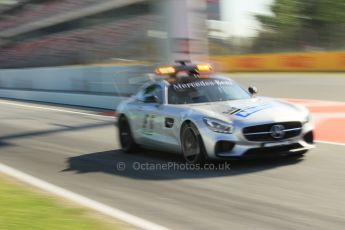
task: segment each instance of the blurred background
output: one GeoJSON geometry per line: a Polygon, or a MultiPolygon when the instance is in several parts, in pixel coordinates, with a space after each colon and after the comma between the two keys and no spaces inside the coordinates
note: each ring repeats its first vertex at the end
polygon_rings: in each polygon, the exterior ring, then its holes
{"type": "Polygon", "coordinates": [[[0,0],[0,215],[0,229],[124,229],[115,227],[103,228],[100,224],[105,219],[90,224],[83,218],[74,217],[81,212],[51,211],[51,205],[42,205],[42,201],[30,196],[23,200],[28,194],[27,187],[20,193],[2,178],[4,164],[71,191],[172,229],[246,229],[344,229],[345,197],[345,157],[344,153],[345,139],[345,0],[0,0]],[[137,91],[157,65],[170,63],[176,59],[211,62],[217,72],[221,71],[244,86],[256,85],[261,95],[286,99],[293,103],[308,107],[315,122],[317,148],[304,158],[253,162],[233,162],[231,171],[138,171],[127,167],[125,171],[115,170],[115,163],[125,163],[128,167],[134,163],[180,162],[178,156],[143,151],[138,154],[125,155],[121,150],[114,124],[117,105],[137,91]]]}
{"type": "Polygon", "coordinates": [[[219,26],[220,35],[210,36],[212,40],[210,48],[211,54],[237,54],[260,53],[271,53],[305,51],[313,51],[340,50],[345,48],[345,2],[341,0],[327,1],[329,0],[257,0],[253,1],[247,0],[242,1],[230,0],[221,1],[222,11],[222,17],[220,22],[216,22],[219,26]]]}
{"type": "Polygon", "coordinates": [[[190,39],[207,39],[209,49],[201,52],[213,55],[224,55],[289,52],[332,51],[345,49],[345,3],[341,0],[240,0],[226,0],[188,1],[190,5],[200,7],[205,12],[195,16],[191,10],[184,11],[183,1],[164,1],[150,0],[144,1],[82,0],[0,0],[0,68],[13,68],[54,66],[99,63],[116,63],[130,61],[135,61],[153,63],[158,62],[171,53],[169,38],[174,37],[174,26],[170,22],[177,23],[177,27],[189,27],[189,32],[195,28],[208,31],[190,39]],[[189,14],[198,21],[191,24],[185,13],[189,14]],[[170,6],[176,4],[177,8],[170,6]]]}
{"type": "Polygon", "coordinates": [[[1,39],[0,62],[1,68],[36,67],[99,63],[122,59],[153,61],[157,59],[155,39],[149,36],[149,31],[153,28],[159,29],[159,16],[154,11],[152,4],[148,1],[123,1],[99,0],[0,0],[0,7],[1,14],[0,23],[0,35],[1,39]]]}

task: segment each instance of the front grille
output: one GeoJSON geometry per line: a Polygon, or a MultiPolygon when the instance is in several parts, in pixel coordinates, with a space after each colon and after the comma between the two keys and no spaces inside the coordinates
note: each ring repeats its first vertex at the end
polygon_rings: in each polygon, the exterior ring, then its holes
{"type": "Polygon", "coordinates": [[[302,130],[302,126],[301,122],[282,122],[280,123],[273,123],[254,126],[247,127],[243,129],[243,134],[247,140],[252,141],[264,142],[265,141],[273,141],[282,140],[298,136],[301,132],[302,130]],[[272,127],[276,125],[278,125],[283,128],[282,130],[284,134],[280,136],[277,137],[277,135],[272,134],[272,127]]]}
{"type": "Polygon", "coordinates": [[[309,144],[313,144],[314,142],[314,138],[313,131],[312,131],[308,132],[308,133],[303,136],[305,137],[303,137],[305,141],[309,144]]]}
{"type": "MultiPolygon", "coordinates": [[[[283,154],[292,154],[294,153],[289,151],[294,150],[295,150],[303,148],[303,146],[297,143],[295,144],[294,144],[283,146],[270,147],[262,148],[249,149],[242,157],[245,158],[254,158],[267,157],[280,156],[283,154]]],[[[304,150],[299,150],[302,151],[306,151],[304,150]]]]}
{"type": "Polygon", "coordinates": [[[218,156],[223,153],[227,153],[231,151],[234,148],[235,144],[235,143],[228,141],[219,141],[216,143],[215,150],[215,154],[218,156]]]}

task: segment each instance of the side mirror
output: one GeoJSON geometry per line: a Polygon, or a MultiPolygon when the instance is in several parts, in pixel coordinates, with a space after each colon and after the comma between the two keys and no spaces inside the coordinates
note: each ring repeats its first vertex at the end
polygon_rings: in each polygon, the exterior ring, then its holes
{"type": "Polygon", "coordinates": [[[252,86],[251,85],[248,89],[248,92],[252,95],[254,95],[258,93],[258,91],[256,87],[252,86]]]}
{"type": "Polygon", "coordinates": [[[155,103],[160,104],[160,101],[158,97],[154,95],[149,95],[151,96],[147,96],[144,101],[146,103],[155,103]]]}

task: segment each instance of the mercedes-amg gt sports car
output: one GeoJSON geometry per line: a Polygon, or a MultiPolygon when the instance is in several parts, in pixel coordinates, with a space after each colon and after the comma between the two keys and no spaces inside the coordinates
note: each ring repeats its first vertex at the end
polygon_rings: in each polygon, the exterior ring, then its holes
{"type": "Polygon", "coordinates": [[[255,87],[249,87],[248,92],[231,79],[219,76],[212,72],[212,67],[207,64],[192,64],[186,61],[178,61],[176,65],[156,68],[156,78],[142,86],[138,93],[120,104],[117,109],[118,115],[119,139],[124,152],[134,152],[139,147],[178,153],[182,154],[188,163],[200,163],[208,159],[224,159],[244,157],[251,158],[265,156],[296,155],[301,156],[314,146],[313,141],[313,125],[310,120],[309,111],[304,107],[291,104],[285,101],[272,98],[256,96],[257,91],[255,87]]]}

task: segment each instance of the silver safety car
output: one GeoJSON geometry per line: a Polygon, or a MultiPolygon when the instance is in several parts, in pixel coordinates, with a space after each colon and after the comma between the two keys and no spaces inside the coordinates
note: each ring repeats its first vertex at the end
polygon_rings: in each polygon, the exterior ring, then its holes
{"type": "Polygon", "coordinates": [[[292,104],[280,99],[256,96],[257,91],[255,87],[249,87],[247,91],[231,79],[214,74],[211,66],[207,64],[195,64],[185,61],[178,61],[176,65],[156,68],[156,78],[143,85],[137,94],[122,102],[117,109],[118,116],[119,138],[123,151],[128,152],[136,151],[140,147],[182,154],[188,163],[201,163],[208,159],[250,158],[259,157],[289,155],[301,156],[314,146],[313,141],[313,131],[314,127],[310,120],[309,112],[305,107],[292,104]]]}

